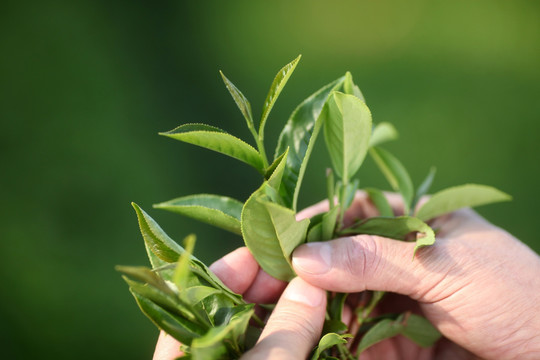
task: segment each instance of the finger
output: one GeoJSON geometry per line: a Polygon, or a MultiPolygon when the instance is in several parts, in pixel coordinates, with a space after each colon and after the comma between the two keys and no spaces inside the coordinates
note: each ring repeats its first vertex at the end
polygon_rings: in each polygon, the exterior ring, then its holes
{"type": "Polygon", "coordinates": [[[289,284],[276,306],[255,347],[243,356],[242,360],[255,359],[305,359],[316,343],[321,334],[325,316],[326,306],[326,293],[322,290],[311,285],[299,278],[295,278],[289,284]]]}
{"type": "Polygon", "coordinates": [[[171,336],[167,334],[163,331],[161,331],[158,339],[155,351],[153,356],[153,360],[172,360],[178,358],[184,354],[180,351],[180,343],[175,339],[171,336]]]}
{"type": "Polygon", "coordinates": [[[209,267],[216,275],[226,285],[234,292],[242,294],[251,286],[255,279],[259,270],[259,266],[249,251],[246,247],[242,247],[235,250],[216,261],[209,267]]]}
{"type": "Polygon", "coordinates": [[[250,287],[244,292],[244,299],[247,301],[260,304],[266,304],[275,303],[278,299],[287,285],[286,282],[276,279],[269,275],[264,270],[260,269],[259,270],[250,287]]]}
{"type": "MultiPolygon", "coordinates": [[[[434,286],[436,281],[444,275],[444,269],[440,269],[439,276],[426,276],[425,262],[418,259],[421,255],[426,258],[421,252],[413,262],[412,259],[415,244],[369,235],[359,235],[320,243],[308,243],[297,248],[293,254],[293,266],[298,275],[310,283],[327,290],[341,292],[356,292],[368,290],[390,291],[410,296],[414,298],[424,294],[423,290],[434,286]]],[[[437,266],[443,267],[447,265],[443,260],[437,266]]],[[[433,260],[427,257],[427,261],[433,260]]]]}

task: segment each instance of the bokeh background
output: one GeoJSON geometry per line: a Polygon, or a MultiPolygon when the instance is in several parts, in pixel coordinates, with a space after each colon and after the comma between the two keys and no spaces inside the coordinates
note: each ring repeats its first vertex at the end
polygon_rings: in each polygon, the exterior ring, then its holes
{"type": "MultiPolygon", "coordinates": [[[[450,2],[417,0],[403,1],[315,0],[235,1],[52,1],[25,2],[3,1],[0,7],[0,260],[0,337],[3,359],[149,359],[158,332],[138,310],[119,274],[114,271],[114,264],[143,265],[147,263],[131,200],[143,207],[177,240],[194,231],[199,239],[196,255],[208,263],[241,244],[241,239],[169,213],[151,209],[151,204],[184,195],[203,192],[223,194],[245,200],[261,181],[251,168],[234,160],[156,135],[186,122],[207,122],[249,140],[243,120],[217,74],[221,68],[252,102],[254,112],[258,114],[276,70],[302,53],[303,59],[280,98],[267,125],[268,153],[272,153],[280,129],[295,106],[314,91],[350,69],[365,95],[376,121],[392,121],[401,133],[401,140],[388,146],[408,168],[416,185],[433,165],[439,169],[433,190],[468,182],[491,184],[513,195],[515,201],[479,209],[482,214],[539,251],[540,241],[537,236],[539,187],[540,75],[540,3],[529,1],[458,0],[450,2]]],[[[299,202],[304,206],[324,197],[324,169],[329,162],[322,146],[318,146],[299,202]]],[[[387,186],[369,160],[359,174],[363,185],[387,186]]]]}

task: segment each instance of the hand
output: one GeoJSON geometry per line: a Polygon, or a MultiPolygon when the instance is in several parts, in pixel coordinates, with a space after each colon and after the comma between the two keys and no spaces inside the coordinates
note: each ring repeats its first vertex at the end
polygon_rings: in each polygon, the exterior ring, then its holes
{"type": "MultiPolygon", "coordinates": [[[[293,279],[289,285],[273,278],[261,270],[246,247],[236,250],[222,258],[209,267],[232,291],[243,295],[246,301],[257,303],[274,303],[282,295],[270,317],[255,347],[245,354],[241,359],[305,359],[316,343],[321,334],[326,308],[326,293],[322,290],[313,286],[298,278],[293,279]]],[[[156,347],[153,360],[171,360],[183,355],[179,350],[180,343],[170,336],[161,331],[156,347]]]]}
{"type": "MultiPolygon", "coordinates": [[[[360,359],[381,358],[441,358],[456,359],[473,357],[470,353],[489,359],[540,359],[540,258],[533,251],[506,232],[489,223],[472,210],[464,209],[436,219],[430,225],[438,231],[435,245],[420,250],[411,262],[414,244],[375,236],[362,235],[338,239],[323,243],[312,243],[300,246],[293,254],[293,265],[298,276],[318,287],[337,292],[360,292],[366,290],[380,290],[399,294],[390,294],[382,305],[386,313],[409,309],[412,304],[437,327],[448,340],[431,349],[420,349],[404,338],[399,337],[382,342],[367,350],[360,359]]],[[[346,219],[348,221],[355,217],[368,217],[376,215],[376,211],[364,194],[360,193],[346,219]]],[[[327,205],[322,203],[307,210],[308,215],[323,211],[327,205]]],[[[399,199],[390,194],[389,199],[395,209],[399,209],[399,199]]]]}

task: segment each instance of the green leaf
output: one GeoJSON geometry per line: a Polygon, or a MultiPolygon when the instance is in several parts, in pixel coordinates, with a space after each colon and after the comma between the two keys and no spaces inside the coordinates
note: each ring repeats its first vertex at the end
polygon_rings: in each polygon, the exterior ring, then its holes
{"type": "Polygon", "coordinates": [[[132,203],[137,215],[141,232],[143,236],[145,243],[153,254],[157,256],[160,259],[168,263],[176,262],[183,251],[183,248],[171,239],[151,217],[136,204],[132,203]]]}
{"type": "Polygon", "coordinates": [[[343,86],[343,92],[347,94],[353,95],[357,97],[365,103],[365,99],[363,95],[358,86],[354,84],[353,80],[352,75],[350,72],[346,72],[344,81],[343,86]]]}
{"type": "Polygon", "coordinates": [[[333,238],[335,228],[336,228],[338,216],[340,215],[340,207],[335,207],[323,215],[321,233],[321,241],[327,241],[333,238]]]}
{"type": "MultiPolygon", "coordinates": [[[[174,292],[167,284],[157,273],[146,267],[120,266],[116,266],[115,269],[128,277],[138,280],[140,282],[149,284],[149,285],[167,296],[173,296],[176,294],[174,292]]],[[[125,276],[126,281],[131,285],[131,284],[125,276]]]]}
{"type": "Polygon", "coordinates": [[[299,61],[300,61],[301,55],[300,55],[290,63],[286,65],[278,72],[273,81],[264,103],[261,120],[259,127],[259,137],[262,138],[264,137],[264,128],[269,114],[281,92],[295,69],[299,61]]]}
{"type": "Polygon", "coordinates": [[[441,333],[425,318],[421,316],[413,314],[410,314],[405,321],[405,326],[402,333],[403,335],[413,341],[417,344],[422,347],[428,347],[433,345],[437,341],[441,338],[441,333]]]}
{"type": "Polygon", "coordinates": [[[133,295],[142,312],[159,328],[163,330],[179,341],[184,344],[190,345],[193,339],[200,337],[204,333],[204,329],[200,327],[193,322],[172,314],[143,296],[132,291],[133,295]]]}
{"type": "Polygon", "coordinates": [[[281,133],[279,139],[275,154],[275,158],[279,157],[288,147],[290,149],[284,174],[284,179],[281,193],[286,205],[296,211],[298,194],[308,161],[321,126],[321,121],[318,120],[324,104],[330,93],[334,90],[343,85],[344,77],[342,77],[325,86],[306,99],[295,109],[281,133]]]}
{"type": "Polygon", "coordinates": [[[343,316],[343,310],[348,294],[346,293],[336,293],[332,298],[328,307],[328,314],[330,317],[330,319],[339,320],[340,322],[343,316]]]}
{"type": "Polygon", "coordinates": [[[309,219],[305,219],[300,221],[296,221],[296,216],[295,212],[287,208],[274,203],[264,201],[264,203],[272,221],[279,244],[286,259],[290,264],[290,257],[295,248],[304,242],[309,224],[309,219]]]}
{"type": "Polygon", "coordinates": [[[408,173],[399,160],[386,150],[376,147],[371,147],[370,153],[381,171],[390,184],[394,191],[399,191],[403,197],[404,205],[404,213],[408,215],[414,192],[414,190],[412,182],[408,173]]]}
{"type": "Polygon", "coordinates": [[[293,278],[294,274],[289,257],[293,250],[304,240],[309,222],[307,219],[301,222],[296,221],[294,211],[273,203],[267,202],[264,193],[265,184],[246,201],[242,214],[242,232],[245,243],[261,267],[270,275],[281,280],[287,281],[293,278]]]}
{"type": "Polygon", "coordinates": [[[431,227],[419,219],[414,217],[404,216],[392,218],[382,217],[375,217],[362,220],[352,226],[341,231],[340,234],[365,234],[376,235],[401,240],[407,240],[407,235],[417,231],[416,244],[414,254],[421,247],[434,244],[435,240],[435,234],[431,227]]]}
{"type": "Polygon", "coordinates": [[[470,184],[448,188],[438,192],[431,197],[418,211],[416,215],[419,219],[426,221],[441,215],[452,212],[464,207],[472,207],[484,205],[492,203],[511,200],[511,196],[495,188],[486,185],[470,184]]]}
{"type": "Polygon", "coordinates": [[[253,119],[252,115],[251,106],[248,100],[236,86],[220,71],[223,80],[228,90],[241,112],[247,122],[248,128],[253,129],[254,127],[253,119]]]}
{"type": "Polygon", "coordinates": [[[184,124],[168,132],[160,133],[160,135],[166,136],[177,140],[195,145],[215,151],[229,156],[244,162],[252,166],[261,173],[264,174],[264,169],[262,157],[255,148],[236,137],[218,128],[203,124],[184,124]]]}
{"type": "Polygon", "coordinates": [[[346,337],[350,337],[346,335],[342,335],[335,333],[328,333],[321,338],[318,345],[315,349],[313,354],[310,360],[317,360],[322,354],[325,350],[329,349],[334,346],[340,344],[344,344],[347,342],[346,337]]]}
{"type": "Polygon", "coordinates": [[[384,319],[375,324],[363,337],[358,347],[358,352],[361,353],[362,352],[371,346],[381,341],[395,336],[400,334],[403,330],[404,326],[402,323],[403,316],[399,316],[397,320],[384,319]]]}
{"type": "Polygon", "coordinates": [[[173,281],[176,285],[179,290],[182,291],[186,289],[188,284],[189,280],[191,274],[190,269],[191,258],[195,244],[196,240],[196,236],[192,234],[187,236],[184,240],[185,251],[183,252],[178,260],[174,273],[173,277],[173,281]]]}
{"type": "Polygon", "coordinates": [[[283,153],[276,158],[270,166],[266,169],[265,178],[265,179],[269,179],[276,169],[278,165],[280,165],[283,159],[288,153],[288,147],[283,153]]]}
{"type": "Polygon", "coordinates": [[[325,105],[321,114],[324,125],[324,134],[326,143],[334,169],[346,185],[352,177],[359,169],[366,155],[369,145],[369,141],[371,134],[372,123],[371,114],[365,103],[353,95],[350,95],[338,92],[333,92],[329,97],[325,105]]]}
{"type": "Polygon", "coordinates": [[[422,197],[427,194],[433,182],[436,172],[436,168],[432,167],[426,177],[418,188],[414,197],[414,199],[411,205],[411,212],[415,211],[416,206],[422,197]]]}
{"type": "Polygon", "coordinates": [[[370,140],[369,146],[372,147],[377,146],[383,143],[390,141],[396,140],[399,136],[397,131],[394,126],[390,123],[386,122],[381,122],[374,127],[370,140]]]}
{"type": "Polygon", "coordinates": [[[378,189],[372,188],[366,188],[365,190],[368,195],[370,200],[375,206],[379,212],[381,217],[393,217],[394,215],[393,210],[383,192],[378,189]]]}
{"type": "Polygon", "coordinates": [[[309,228],[306,238],[306,242],[318,242],[323,241],[322,236],[322,223],[318,223],[309,228]]]}
{"type": "Polygon", "coordinates": [[[197,194],[178,198],[165,202],[154,205],[154,208],[159,208],[180,214],[209,224],[237,234],[241,234],[241,230],[240,221],[243,204],[239,201],[228,197],[208,194],[197,194]]]}

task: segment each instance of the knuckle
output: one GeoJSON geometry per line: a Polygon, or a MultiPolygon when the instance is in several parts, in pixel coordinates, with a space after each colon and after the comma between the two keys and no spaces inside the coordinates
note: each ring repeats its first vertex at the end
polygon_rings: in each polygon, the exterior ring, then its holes
{"type": "Polygon", "coordinates": [[[364,280],[372,278],[378,271],[380,264],[380,257],[381,247],[380,243],[376,237],[369,235],[360,235],[352,238],[347,244],[345,255],[344,263],[347,271],[354,276],[364,280]]]}

